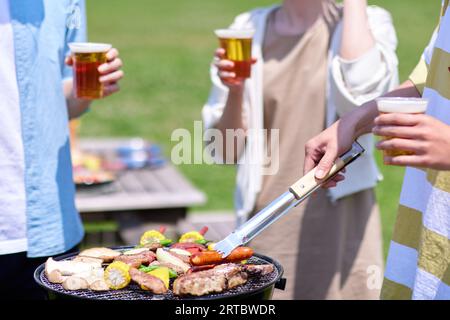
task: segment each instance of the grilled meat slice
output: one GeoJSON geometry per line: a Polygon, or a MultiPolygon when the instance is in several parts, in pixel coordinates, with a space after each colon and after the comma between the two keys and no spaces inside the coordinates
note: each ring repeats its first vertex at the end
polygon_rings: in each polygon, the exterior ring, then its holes
{"type": "Polygon", "coordinates": [[[256,265],[248,264],[250,265],[243,265],[243,269],[250,275],[248,276],[263,276],[271,273],[274,271],[274,267],[272,264],[256,265]]]}
{"type": "Polygon", "coordinates": [[[141,286],[142,289],[151,291],[152,293],[157,294],[162,294],[166,293],[168,289],[165,286],[162,280],[154,276],[138,270],[138,269],[134,268],[130,268],[129,273],[132,280],[141,286]]]}
{"type": "Polygon", "coordinates": [[[120,261],[125,263],[131,266],[132,267],[137,268],[142,265],[142,264],[147,265],[154,261],[156,259],[156,255],[151,251],[146,251],[137,254],[123,255],[119,256],[115,258],[115,261],[120,261]]]}
{"type": "Polygon", "coordinates": [[[84,250],[78,254],[81,257],[88,257],[102,259],[104,263],[105,262],[109,262],[113,260],[117,257],[121,255],[121,253],[117,251],[107,248],[99,247],[101,248],[92,248],[84,250]]]}
{"type": "Polygon", "coordinates": [[[246,283],[247,279],[247,274],[243,271],[243,267],[241,265],[231,264],[222,264],[224,265],[219,265],[209,270],[196,272],[184,275],[176,279],[173,285],[173,292],[177,295],[187,295],[200,296],[213,293],[219,293],[224,291],[246,283]]]}

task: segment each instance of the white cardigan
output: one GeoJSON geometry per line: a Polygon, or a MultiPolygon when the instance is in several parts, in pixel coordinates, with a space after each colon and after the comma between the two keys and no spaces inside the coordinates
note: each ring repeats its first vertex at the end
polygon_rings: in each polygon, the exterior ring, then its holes
{"type": "MultiPolygon", "coordinates": [[[[329,52],[329,67],[327,89],[327,126],[331,125],[339,117],[367,101],[377,97],[394,88],[398,83],[398,62],[396,54],[397,38],[390,14],[382,8],[371,6],[367,9],[370,27],[376,40],[376,46],[366,54],[354,61],[346,61],[339,57],[339,52],[342,33],[342,23],[339,23],[333,35],[329,52]]],[[[264,7],[239,15],[230,28],[243,29],[252,28],[256,31],[253,42],[252,54],[258,61],[252,68],[252,77],[246,81],[245,87],[243,108],[248,127],[254,129],[263,129],[263,63],[262,48],[267,18],[270,12],[279,6],[264,7]]],[[[245,221],[250,213],[254,208],[255,202],[262,185],[262,166],[254,163],[261,163],[265,146],[262,135],[250,129],[252,133],[247,137],[245,150],[246,162],[238,165],[235,198],[235,207],[239,224],[245,221]]],[[[349,167],[346,174],[346,180],[342,182],[335,189],[330,189],[329,194],[333,201],[360,191],[374,187],[382,177],[379,172],[373,156],[373,135],[367,135],[360,138],[359,142],[365,147],[366,153],[349,167]]],[[[217,68],[212,64],[211,73],[212,87],[209,98],[202,111],[205,129],[214,127],[221,117],[227,100],[228,90],[221,82],[217,74],[217,68]]]]}

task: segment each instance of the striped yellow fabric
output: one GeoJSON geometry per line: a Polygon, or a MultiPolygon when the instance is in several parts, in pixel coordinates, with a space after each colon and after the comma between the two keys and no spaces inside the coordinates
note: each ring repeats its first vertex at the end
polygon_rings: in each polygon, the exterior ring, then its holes
{"type": "MultiPolygon", "coordinates": [[[[426,169],[407,168],[395,227],[390,248],[381,295],[381,299],[450,299],[450,171],[442,171],[426,169]]],[[[410,79],[425,98],[431,102],[427,113],[432,116],[446,123],[450,123],[450,40],[450,14],[449,10],[450,0],[443,0],[442,5],[442,13],[439,27],[435,30],[435,35],[426,49],[419,63],[411,74],[410,79]]]]}
{"type": "Polygon", "coordinates": [[[428,72],[428,66],[423,58],[420,60],[418,64],[410,75],[409,78],[415,86],[422,96],[424,90],[427,78],[428,72]]]}
{"type": "Polygon", "coordinates": [[[382,299],[387,300],[410,300],[412,297],[412,291],[411,289],[407,287],[390,280],[385,278],[383,282],[382,290],[381,291],[381,295],[382,299]]]}

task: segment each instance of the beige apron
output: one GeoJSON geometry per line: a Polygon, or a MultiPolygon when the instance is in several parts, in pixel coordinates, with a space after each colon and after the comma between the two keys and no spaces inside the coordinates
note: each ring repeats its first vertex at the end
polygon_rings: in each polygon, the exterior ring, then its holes
{"type": "MultiPolygon", "coordinates": [[[[284,268],[287,285],[285,292],[277,290],[274,299],[378,299],[380,290],[367,288],[368,267],[372,265],[382,267],[381,233],[378,208],[376,204],[373,190],[364,191],[332,203],[324,190],[320,190],[305,203],[296,208],[252,241],[252,245],[256,251],[266,254],[280,261],[284,268]]],[[[340,15],[334,15],[320,19],[302,36],[284,36],[277,34],[273,26],[273,12],[268,19],[263,50],[264,58],[264,125],[266,129],[279,129],[280,140],[279,159],[279,169],[278,174],[264,177],[262,190],[257,200],[255,213],[279,195],[286,191],[290,185],[302,176],[305,143],[324,129],[326,113],[326,89],[329,40],[340,15]]]]}

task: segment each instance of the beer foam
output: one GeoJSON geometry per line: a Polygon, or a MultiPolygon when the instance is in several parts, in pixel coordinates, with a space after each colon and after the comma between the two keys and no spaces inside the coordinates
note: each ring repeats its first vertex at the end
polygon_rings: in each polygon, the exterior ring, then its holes
{"type": "Polygon", "coordinates": [[[68,45],[72,53],[87,53],[102,52],[106,52],[112,48],[112,44],[100,43],[76,42],[72,42],[74,43],[69,43],[68,45]]]}
{"type": "Polygon", "coordinates": [[[247,39],[252,38],[256,30],[252,29],[217,29],[219,30],[215,30],[215,33],[218,38],[227,39],[247,39]]]}
{"type": "Polygon", "coordinates": [[[376,99],[379,112],[388,113],[425,113],[427,109],[428,104],[428,100],[420,98],[412,98],[390,97],[385,97],[376,99]]]}

